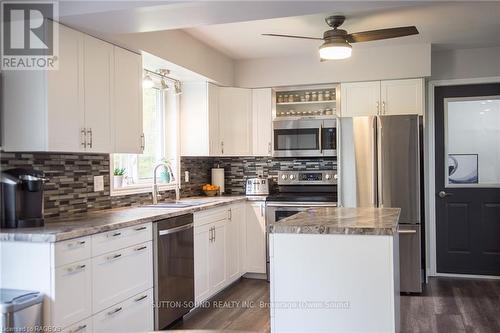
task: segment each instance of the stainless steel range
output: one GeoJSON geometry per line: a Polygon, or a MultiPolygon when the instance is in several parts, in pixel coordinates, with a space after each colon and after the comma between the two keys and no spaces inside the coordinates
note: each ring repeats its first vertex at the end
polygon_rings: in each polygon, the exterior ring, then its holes
{"type": "MultiPolygon", "coordinates": [[[[337,170],[326,170],[324,171],[279,171],[277,183],[278,185],[278,191],[268,196],[266,203],[266,233],[267,249],[268,249],[268,236],[267,232],[269,224],[274,223],[312,207],[333,207],[337,206],[337,170]]],[[[269,254],[267,250],[266,254],[267,268],[267,275],[269,280],[269,254]]]]}

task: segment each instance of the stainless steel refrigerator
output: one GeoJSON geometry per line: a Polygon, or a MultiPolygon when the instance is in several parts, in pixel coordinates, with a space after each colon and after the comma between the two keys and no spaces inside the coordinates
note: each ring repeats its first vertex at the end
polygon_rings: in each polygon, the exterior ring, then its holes
{"type": "Polygon", "coordinates": [[[367,116],[347,118],[340,118],[339,131],[340,142],[339,147],[340,180],[341,191],[340,204],[345,207],[401,207],[399,239],[400,277],[400,291],[405,292],[421,292],[424,272],[422,237],[423,233],[422,184],[423,171],[422,166],[422,117],[415,115],[397,115],[393,116],[367,116]]]}

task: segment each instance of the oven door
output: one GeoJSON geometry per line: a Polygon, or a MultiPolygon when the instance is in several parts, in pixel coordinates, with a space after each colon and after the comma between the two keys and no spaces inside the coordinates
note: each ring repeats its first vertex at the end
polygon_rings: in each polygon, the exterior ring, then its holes
{"type": "Polygon", "coordinates": [[[307,119],[302,120],[277,120],[273,121],[273,140],[274,142],[273,157],[303,157],[322,156],[321,143],[323,120],[307,119]]]}

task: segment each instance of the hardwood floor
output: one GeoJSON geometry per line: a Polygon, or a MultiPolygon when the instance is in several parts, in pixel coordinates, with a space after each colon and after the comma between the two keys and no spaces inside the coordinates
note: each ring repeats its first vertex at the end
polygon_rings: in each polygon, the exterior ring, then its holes
{"type": "MultiPolygon", "coordinates": [[[[432,332],[457,333],[463,332],[470,333],[488,333],[500,332],[500,280],[485,280],[438,278],[431,278],[424,292],[420,295],[401,295],[401,332],[408,333],[428,333],[432,332]]],[[[269,299],[269,286],[267,281],[247,279],[242,279],[228,289],[219,294],[209,302],[210,306],[198,310],[182,322],[177,323],[173,328],[178,330],[191,329],[204,329],[220,331],[270,332],[269,310],[261,304],[268,305],[269,299]]]]}

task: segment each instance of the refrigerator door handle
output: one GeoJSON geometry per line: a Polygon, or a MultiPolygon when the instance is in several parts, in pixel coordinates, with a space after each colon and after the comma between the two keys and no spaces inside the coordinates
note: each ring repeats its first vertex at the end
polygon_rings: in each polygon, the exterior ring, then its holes
{"type": "Polygon", "coordinates": [[[377,117],[376,143],[377,147],[377,181],[377,206],[383,208],[384,203],[383,198],[384,179],[383,178],[383,169],[382,144],[382,122],[380,118],[381,117],[377,117]]]}
{"type": "Polygon", "coordinates": [[[373,129],[372,159],[373,185],[373,206],[377,208],[379,204],[378,199],[379,183],[378,185],[379,162],[378,153],[379,155],[378,131],[378,117],[374,117],[372,125],[373,129]]]}

